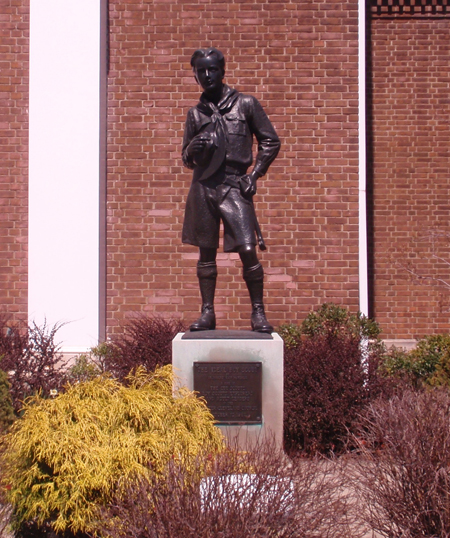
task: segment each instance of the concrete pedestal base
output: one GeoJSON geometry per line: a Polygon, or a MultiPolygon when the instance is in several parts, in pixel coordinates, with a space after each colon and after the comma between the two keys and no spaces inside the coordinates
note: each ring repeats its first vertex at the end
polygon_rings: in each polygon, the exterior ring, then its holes
{"type": "Polygon", "coordinates": [[[186,333],[185,338],[183,333],[179,333],[173,340],[173,362],[174,372],[177,377],[177,383],[190,389],[194,390],[194,363],[204,362],[211,363],[250,363],[255,362],[262,364],[262,419],[260,424],[240,425],[218,425],[231,444],[237,443],[242,450],[250,449],[255,443],[269,441],[281,450],[283,445],[283,342],[279,334],[261,335],[247,331],[203,331],[196,333],[186,333]]]}

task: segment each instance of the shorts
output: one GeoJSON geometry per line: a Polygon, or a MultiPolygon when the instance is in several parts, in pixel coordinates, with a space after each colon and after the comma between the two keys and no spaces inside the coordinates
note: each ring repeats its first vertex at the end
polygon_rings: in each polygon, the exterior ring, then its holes
{"type": "Polygon", "coordinates": [[[220,219],[224,225],[224,252],[237,252],[241,246],[248,244],[256,245],[255,215],[252,202],[243,197],[239,189],[223,183],[217,185],[204,183],[198,181],[192,183],[187,199],[186,204],[182,235],[182,242],[204,248],[219,248],[219,237],[220,219]]]}

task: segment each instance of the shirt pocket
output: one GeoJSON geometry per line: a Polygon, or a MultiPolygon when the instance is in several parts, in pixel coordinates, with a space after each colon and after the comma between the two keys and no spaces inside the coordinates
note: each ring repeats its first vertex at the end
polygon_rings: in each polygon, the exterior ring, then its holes
{"type": "Polygon", "coordinates": [[[228,133],[233,135],[237,135],[246,136],[246,123],[245,118],[234,114],[225,115],[226,124],[228,133]]]}

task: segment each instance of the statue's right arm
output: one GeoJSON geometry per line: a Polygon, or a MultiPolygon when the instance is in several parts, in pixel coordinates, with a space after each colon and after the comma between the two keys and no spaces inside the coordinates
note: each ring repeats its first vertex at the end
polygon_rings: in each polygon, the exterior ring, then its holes
{"type": "Polygon", "coordinates": [[[211,147],[212,143],[211,136],[206,133],[200,131],[199,123],[195,120],[195,116],[189,111],[185,127],[182,154],[183,163],[186,167],[192,169],[199,164],[196,159],[203,153],[206,148],[211,147]]]}
{"type": "Polygon", "coordinates": [[[183,138],[182,155],[182,159],[184,166],[192,170],[194,167],[193,155],[189,153],[188,147],[192,140],[196,134],[196,129],[194,116],[191,108],[188,112],[185,124],[184,134],[183,138]]]}

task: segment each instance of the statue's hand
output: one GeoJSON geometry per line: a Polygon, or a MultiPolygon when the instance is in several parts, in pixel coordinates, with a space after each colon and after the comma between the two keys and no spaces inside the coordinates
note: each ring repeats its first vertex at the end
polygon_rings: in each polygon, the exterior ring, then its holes
{"type": "Polygon", "coordinates": [[[212,144],[211,136],[203,134],[204,135],[198,135],[193,138],[187,148],[187,153],[188,157],[193,159],[196,156],[200,154],[208,147],[212,144]]]}
{"type": "Polygon", "coordinates": [[[257,172],[253,172],[250,174],[248,174],[240,178],[240,187],[241,193],[245,198],[250,199],[256,194],[257,190],[257,181],[260,176],[257,172]]]}
{"type": "Polygon", "coordinates": [[[256,182],[259,177],[252,174],[248,175],[248,174],[241,177],[239,181],[241,193],[245,198],[250,199],[255,195],[257,191],[257,187],[256,182]]]}

